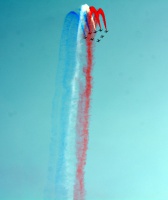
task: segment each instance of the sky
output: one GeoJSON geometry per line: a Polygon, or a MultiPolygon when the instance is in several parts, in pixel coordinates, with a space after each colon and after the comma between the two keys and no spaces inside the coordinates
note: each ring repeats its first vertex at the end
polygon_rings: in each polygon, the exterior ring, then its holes
{"type": "Polygon", "coordinates": [[[109,30],[101,42],[95,45],[94,60],[92,97],[90,115],[90,123],[89,144],[85,174],[86,190],[86,200],[168,200],[168,194],[168,124],[168,95],[167,91],[168,85],[168,0],[147,0],[96,0],[92,1],[72,0],[35,0],[16,0],[0,0],[0,7],[0,200],[43,200],[44,188],[47,180],[50,138],[51,134],[51,124],[52,102],[55,90],[55,78],[59,55],[59,43],[64,20],[67,13],[73,10],[75,11],[83,4],[93,5],[97,8],[101,7],[106,14],[107,26],[109,30]]]}

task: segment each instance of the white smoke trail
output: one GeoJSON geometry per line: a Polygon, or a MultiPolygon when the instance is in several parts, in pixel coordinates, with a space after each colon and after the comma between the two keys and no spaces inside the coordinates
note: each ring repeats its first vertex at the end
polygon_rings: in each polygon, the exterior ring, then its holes
{"type": "Polygon", "coordinates": [[[69,125],[68,126],[66,141],[65,156],[65,175],[66,173],[65,187],[67,191],[67,200],[73,200],[74,188],[75,181],[76,175],[76,148],[76,127],[77,113],[77,109],[79,97],[79,81],[82,67],[83,67],[81,60],[82,60],[82,53],[83,55],[82,48],[82,24],[83,24],[87,23],[85,22],[84,13],[89,11],[89,6],[86,4],[81,6],[78,29],[77,39],[76,56],[76,62],[75,71],[73,79],[71,83],[72,87],[72,93],[70,105],[69,125]]]}

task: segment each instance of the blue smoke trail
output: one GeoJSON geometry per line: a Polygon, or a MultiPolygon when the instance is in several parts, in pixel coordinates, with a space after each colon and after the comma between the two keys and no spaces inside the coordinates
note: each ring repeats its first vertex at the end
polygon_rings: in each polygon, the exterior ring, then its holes
{"type": "Polygon", "coordinates": [[[88,20],[87,15],[87,11],[84,11],[83,13],[82,10],[79,11],[82,12],[82,13],[83,16],[81,17],[83,18],[81,24],[81,29],[82,27],[84,37],[88,36],[87,35],[85,31],[85,27],[87,26],[88,31],[91,32],[88,20]]]}
{"type": "Polygon", "coordinates": [[[54,98],[53,102],[52,121],[52,131],[50,149],[49,168],[48,183],[45,192],[45,200],[52,200],[50,199],[61,200],[68,199],[68,189],[66,186],[66,162],[65,158],[66,140],[69,121],[70,109],[71,100],[72,92],[72,87],[71,83],[73,79],[75,71],[76,59],[77,34],[78,30],[79,20],[79,16],[76,12],[71,12],[66,16],[64,24],[61,38],[59,56],[59,61],[56,73],[56,89],[54,98]]]}

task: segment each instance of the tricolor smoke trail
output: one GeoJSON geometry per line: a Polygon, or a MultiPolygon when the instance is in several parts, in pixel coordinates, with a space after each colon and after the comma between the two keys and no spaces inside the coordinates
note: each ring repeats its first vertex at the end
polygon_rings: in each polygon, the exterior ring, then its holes
{"type": "Polygon", "coordinates": [[[71,12],[66,16],[62,33],[60,46],[59,61],[56,74],[56,90],[53,102],[52,123],[52,132],[50,148],[49,173],[48,178],[48,183],[45,192],[45,199],[66,200],[85,200],[84,173],[84,169],[86,162],[86,156],[88,145],[89,116],[91,92],[92,90],[92,78],[93,56],[93,50],[95,33],[97,25],[102,30],[100,19],[101,15],[104,25],[106,31],[107,29],[105,16],[103,10],[101,9],[96,10],[93,6],[90,7],[86,4],[82,5],[79,13],[71,12]]]}

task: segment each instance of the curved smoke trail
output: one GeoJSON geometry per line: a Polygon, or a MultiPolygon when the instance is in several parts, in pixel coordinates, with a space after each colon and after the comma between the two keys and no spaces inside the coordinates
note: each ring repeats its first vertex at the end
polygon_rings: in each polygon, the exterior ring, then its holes
{"type": "Polygon", "coordinates": [[[86,156],[88,145],[89,114],[92,85],[93,46],[93,42],[90,40],[98,24],[101,29],[99,15],[102,16],[105,28],[107,29],[106,26],[105,16],[102,9],[95,10],[94,6],[90,7],[86,4],[81,6],[79,14],[71,12],[66,16],[63,28],[61,39],[59,55],[59,61],[56,74],[56,90],[53,102],[52,121],[52,134],[51,136],[48,183],[45,192],[45,200],[84,200],[85,196],[84,179],[84,171],[86,160],[86,156]],[[84,35],[86,40],[82,40],[84,35]]]}
{"type": "Polygon", "coordinates": [[[60,58],[64,59],[62,65],[57,67],[63,68],[63,74],[56,73],[58,76],[62,75],[63,77],[62,84],[63,90],[61,104],[61,112],[59,117],[61,122],[57,125],[60,126],[60,137],[59,141],[60,143],[59,150],[58,154],[59,156],[57,164],[56,177],[55,183],[56,191],[56,199],[70,199],[70,195],[69,192],[72,182],[70,173],[74,173],[73,170],[73,162],[74,164],[73,157],[74,154],[73,149],[73,144],[75,133],[71,132],[71,128],[70,124],[72,121],[71,117],[73,110],[72,106],[73,102],[72,95],[73,90],[72,86],[72,82],[74,75],[75,71],[76,59],[77,34],[79,22],[79,16],[75,12],[71,12],[66,16],[63,32],[62,39],[65,43],[63,48],[66,49],[61,50],[62,58],[60,54],[60,58]]]}
{"type": "MultiPolygon", "coordinates": [[[[83,71],[84,81],[80,83],[80,96],[78,106],[77,127],[76,125],[77,137],[77,149],[76,153],[77,157],[76,180],[74,188],[74,200],[84,200],[85,198],[84,176],[84,170],[86,162],[87,150],[88,146],[89,126],[89,115],[90,105],[92,86],[92,79],[93,57],[93,43],[90,39],[86,39],[86,66],[84,66],[83,71]]],[[[103,10],[101,9],[96,10],[93,6],[90,7],[84,4],[83,9],[86,13],[87,11],[87,25],[89,25],[88,34],[93,34],[96,29],[96,27],[98,24],[101,30],[101,26],[99,16],[100,15],[102,16],[104,25],[106,30],[107,30],[105,16],[103,10]]]]}
{"type": "MultiPolygon", "coordinates": [[[[92,44],[91,40],[86,40],[86,66],[84,66],[83,71],[84,80],[80,83],[80,96],[78,106],[78,113],[76,130],[77,132],[77,153],[76,151],[77,157],[76,180],[74,188],[74,200],[84,200],[85,196],[84,179],[84,169],[86,161],[86,154],[88,146],[88,130],[90,101],[90,98],[92,86],[91,80],[92,80],[91,74],[92,68],[92,44]]],[[[92,32],[94,27],[92,23],[92,18],[88,18],[89,28],[89,32],[92,32]]],[[[89,14],[89,10],[86,5],[85,8],[89,14]]]]}
{"type": "Polygon", "coordinates": [[[70,178],[69,174],[73,172],[73,165],[75,166],[75,162],[74,162],[73,157],[75,158],[72,146],[75,140],[75,132],[70,135],[70,129],[69,125],[71,122],[70,115],[73,108],[72,96],[73,90],[72,85],[72,81],[74,76],[76,63],[76,54],[77,38],[77,34],[79,22],[79,15],[74,12],[71,12],[66,16],[64,24],[61,38],[59,56],[59,61],[56,73],[56,90],[53,102],[52,119],[52,131],[50,149],[49,168],[48,183],[45,192],[45,199],[70,199],[68,196],[68,186],[69,188],[71,183],[68,184],[68,180],[71,182],[70,178]],[[74,164],[70,167],[68,163],[74,164]],[[68,143],[72,142],[72,144],[68,143]]]}

